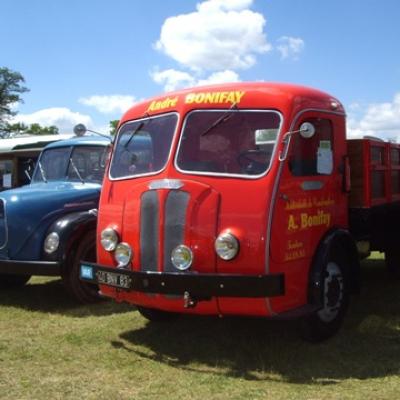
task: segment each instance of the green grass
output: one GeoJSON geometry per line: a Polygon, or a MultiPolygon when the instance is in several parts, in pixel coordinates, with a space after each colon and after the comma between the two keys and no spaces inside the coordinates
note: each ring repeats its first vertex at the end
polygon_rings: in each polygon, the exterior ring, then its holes
{"type": "Polygon", "coordinates": [[[353,299],[344,327],[339,334],[330,341],[317,345],[302,342],[296,335],[296,325],[292,322],[267,321],[248,319],[183,318],[171,323],[155,324],[147,323],[132,307],[109,302],[88,306],[77,306],[66,294],[59,280],[35,278],[22,290],[0,292],[0,399],[274,399],[398,399],[400,390],[400,283],[387,278],[382,259],[376,258],[363,262],[363,292],[353,299]]]}

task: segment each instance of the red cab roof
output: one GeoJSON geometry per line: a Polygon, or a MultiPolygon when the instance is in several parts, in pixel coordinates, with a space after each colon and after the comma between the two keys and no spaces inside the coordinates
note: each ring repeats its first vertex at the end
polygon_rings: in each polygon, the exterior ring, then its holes
{"type": "Polygon", "coordinates": [[[322,91],[307,87],[298,85],[279,83],[253,82],[240,82],[205,86],[192,88],[171,92],[145,100],[135,105],[127,111],[121,119],[121,123],[145,116],[174,111],[184,114],[192,109],[211,108],[228,108],[234,106],[240,109],[275,109],[287,115],[293,115],[303,109],[316,109],[344,113],[344,109],[342,105],[336,98],[322,91]]]}

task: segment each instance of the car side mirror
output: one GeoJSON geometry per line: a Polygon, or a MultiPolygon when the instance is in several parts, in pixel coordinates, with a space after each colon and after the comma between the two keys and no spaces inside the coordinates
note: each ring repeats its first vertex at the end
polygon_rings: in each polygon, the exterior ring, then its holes
{"type": "Polygon", "coordinates": [[[76,136],[80,137],[84,135],[87,131],[87,129],[85,125],[83,124],[78,124],[74,126],[73,130],[76,136]]]}
{"type": "Polygon", "coordinates": [[[302,137],[306,139],[312,138],[315,134],[315,130],[316,132],[314,125],[309,122],[303,122],[300,127],[299,132],[302,137]]]}

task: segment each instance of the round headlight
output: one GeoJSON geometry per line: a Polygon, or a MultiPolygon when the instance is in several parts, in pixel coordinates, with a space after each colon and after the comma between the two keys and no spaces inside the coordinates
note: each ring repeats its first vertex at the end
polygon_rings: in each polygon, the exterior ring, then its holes
{"type": "Polygon", "coordinates": [[[191,250],[188,246],[182,245],[178,245],[178,246],[174,248],[171,254],[171,260],[173,265],[179,270],[183,271],[189,269],[192,263],[193,259],[193,254],[191,250]]]}
{"type": "Polygon", "coordinates": [[[217,238],[215,242],[215,250],[219,257],[224,260],[232,260],[237,254],[239,250],[239,242],[236,237],[229,233],[221,233],[217,238]]]}
{"type": "Polygon", "coordinates": [[[126,242],[122,242],[117,245],[115,250],[114,257],[118,264],[118,267],[123,267],[127,266],[130,262],[132,258],[132,250],[129,244],[125,243],[126,242]]]}
{"type": "Polygon", "coordinates": [[[53,253],[54,252],[58,249],[60,241],[59,240],[59,235],[55,232],[51,232],[46,238],[44,242],[44,251],[49,254],[53,253]]]}
{"type": "Polygon", "coordinates": [[[101,244],[103,248],[107,251],[111,251],[115,250],[118,242],[118,235],[116,231],[114,229],[110,228],[105,228],[101,233],[101,244]]]}

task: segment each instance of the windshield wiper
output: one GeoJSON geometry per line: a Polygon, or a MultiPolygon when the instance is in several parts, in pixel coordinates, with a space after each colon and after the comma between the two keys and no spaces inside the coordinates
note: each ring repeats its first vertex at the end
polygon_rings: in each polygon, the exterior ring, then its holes
{"type": "Polygon", "coordinates": [[[36,162],[38,163],[39,170],[41,174],[43,180],[46,184],[48,182],[46,177],[45,174],[43,167],[40,161],[36,162]]]}
{"type": "Polygon", "coordinates": [[[205,135],[218,126],[223,123],[230,119],[233,115],[233,113],[229,112],[233,109],[236,109],[237,111],[237,104],[235,103],[233,103],[229,110],[224,113],[211,125],[202,132],[200,136],[204,136],[205,135]]]}
{"type": "Polygon", "coordinates": [[[73,167],[74,171],[77,175],[83,185],[85,183],[79,171],[71,157],[69,160],[72,167],[73,167]]]}
{"type": "Polygon", "coordinates": [[[146,113],[145,112],[145,117],[147,117],[147,119],[143,120],[139,124],[131,134],[127,142],[125,143],[124,147],[126,150],[128,146],[133,138],[143,127],[147,121],[149,121],[150,116],[146,113]]]}

